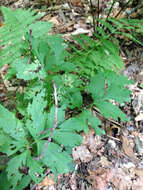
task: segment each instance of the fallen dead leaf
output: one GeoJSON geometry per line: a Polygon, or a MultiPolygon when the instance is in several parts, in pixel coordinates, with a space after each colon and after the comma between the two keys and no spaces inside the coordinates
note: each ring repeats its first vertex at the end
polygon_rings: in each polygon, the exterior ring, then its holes
{"type": "Polygon", "coordinates": [[[86,29],[80,28],[79,28],[70,34],[72,34],[72,35],[85,34],[90,34],[91,32],[91,31],[86,29]]]}
{"type": "Polygon", "coordinates": [[[99,190],[106,190],[107,189],[107,185],[103,182],[102,178],[98,176],[96,176],[95,179],[96,183],[95,187],[99,190]]]}
{"type": "Polygon", "coordinates": [[[74,172],[71,177],[69,182],[70,184],[71,190],[77,190],[77,185],[76,176],[74,172]]]}
{"type": "Polygon", "coordinates": [[[124,151],[127,156],[129,156],[132,161],[138,162],[138,160],[133,151],[132,147],[131,147],[129,142],[127,138],[127,136],[126,138],[123,134],[122,136],[122,146],[124,151]]]}
{"type": "Polygon", "coordinates": [[[99,145],[100,143],[101,145],[101,138],[99,136],[95,136],[95,131],[92,129],[90,129],[87,134],[83,134],[82,136],[83,138],[83,142],[81,143],[89,148],[89,149],[92,153],[96,153],[97,149],[97,148],[99,145]]]}
{"type": "Polygon", "coordinates": [[[100,159],[100,164],[103,165],[101,166],[105,168],[110,166],[110,162],[108,160],[105,156],[102,156],[100,159]]]}
{"type": "Polygon", "coordinates": [[[70,3],[74,6],[82,6],[82,1],[80,0],[70,0],[70,3]]]}
{"type": "Polygon", "coordinates": [[[54,178],[53,174],[51,177],[46,176],[43,181],[38,185],[40,186],[50,186],[55,184],[54,178]]]}
{"type": "Polygon", "coordinates": [[[93,157],[85,145],[80,145],[82,146],[78,146],[74,148],[73,149],[72,154],[74,161],[82,160],[80,161],[82,162],[87,162],[91,161],[93,157]]]}
{"type": "Polygon", "coordinates": [[[133,181],[132,190],[143,190],[143,177],[142,177],[138,178],[138,179],[133,181]]]}
{"type": "Polygon", "coordinates": [[[7,65],[9,64],[5,64],[0,70],[0,74],[1,74],[7,70],[9,66],[7,65]]]}
{"type": "Polygon", "coordinates": [[[55,26],[56,24],[56,26],[60,24],[58,20],[58,16],[54,16],[56,17],[51,17],[53,18],[49,19],[49,22],[52,22],[55,26]]]}
{"type": "Polygon", "coordinates": [[[135,119],[137,122],[140,121],[142,121],[143,119],[143,113],[142,112],[140,113],[139,114],[135,119]]]}
{"type": "Polygon", "coordinates": [[[137,168],[135,168],[135,171],[136,175],[140,176],[138,177],[143,177],[143,169],[137,168]]]}

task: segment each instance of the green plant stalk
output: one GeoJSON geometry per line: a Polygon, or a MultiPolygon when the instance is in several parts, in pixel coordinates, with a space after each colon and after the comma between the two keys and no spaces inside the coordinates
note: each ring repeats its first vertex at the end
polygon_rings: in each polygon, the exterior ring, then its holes
{"type": "Polygon", "coordinates": [[[96,31],[95,18],[94,12],[94,8],[92,2],[92,0],[90,0],[90,6],[92,17],[93,27],[94,33],[96,31]]]}
{"type": "Polygon", "coordinates": [[[97,28],[99,26],[99,22],[98,21],[100,14],[100,0],[98,0],[97,5],[98,9],[97,22],[97,28]]]}
{"type": "Polygon", "coordinates": [[[107,21],[108,17],[109,17],[114,6],[114,4],[119,0],[113,0],[112,4],[110,8],[106,18],[105,21],[107,21]]]}

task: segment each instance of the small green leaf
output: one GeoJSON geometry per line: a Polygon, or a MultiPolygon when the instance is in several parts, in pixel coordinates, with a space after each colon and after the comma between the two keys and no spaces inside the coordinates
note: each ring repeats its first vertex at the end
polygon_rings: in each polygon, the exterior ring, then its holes
{"type": "Polygon", "coordinates": [[[70,104],[69,107],[73,109],[73,108],[78,107],[76,108],[80,108],[82,104],[82,98],[81,94],[79,90],[77,91],[75,87],[72,93],[72,90],[69,94],[69,100],[70,104]]]}
{"type": "Polygon", "coordinates": [[[61,144],[65,146],[69,146],[73,147],[79,145],[80,145],[80,144],[82,141],[82,137],[79,135],[75,133],[63,131],[62,129],[60,130],[55,130],[53,137],[53,138],[55,141],[56,142],[59,144],[61,144]]]}
{"type": "Polygon", "coordinates": [[[75,118],[71,118],[62,123],[59,127],[60,127],[60,129],[67,131],[73,131],[71,132],[78,131],[82,131],[85,127],[86,129],[87,124],[85,123],[85,119],[84,118],[76,117],[75,118]]]}
{"type": "MultiPolygon", "coordinates": [[[[32,34],[34,37],[35,38],[43,38],[43,35],[45,38],[46,33],[48,33],[51,29],[53,25],[53,24],[49,22],[39,21],[40,22],[33,23],[29,26],[29,30],[32,29],[32,34]]],[[[47,36],[48,38],[48,35],[47,36]]]]}
{"type": "Polygon", "coordinates": [[[37,70],[38,66],[39,65],[35,66],[37,65],[33,63],[29,64],[28,62],[28,58],[23,58],[25,59],[20,59],[12,64],[12,67],[16,70],[16,74],[17,78],[25,80],[30,80],[34,79],[38,77],[37,73],[34,71],[37,70]]]}
{"type": "Polygon", "coordinates": [[[17,185],[18,181],[20,181],[23,175],[19,170],[21,168],[26,164],[27,152],[23,152],[23,153],[17,156],[16,156],[9,161],[8,164],[6,171],[8,172],[8,179],[11,183],[13,187],[12,186],[12,190],[14,190],[14,189],[17,185]]]}
{"type": "Polygon", "coordinates": [[[102,72],[98,72],[95,76],[91,78],[89,88],[88,87],[89,93],[90,91],[94,100],[103,98],[105,91],[105,81],[104,74],[102,72]]]}
{"type": "Polygon", "coordinates": [[[100,101],[102,102],[97,102],[96,105],[99,109],[102,115],[106,118],[112,118],[116,120],[118,120],[119,117],[122,121],[128,121],[128,119],[126,115],[115,105],[114,105],[111,103],[107,101],[100,101]]]}
{"type": "Polygon", "coordinates": [[[111,100],[115,100],[117,102],[121,103],[128,102],[130,101],[130,97],[131,91],[125,88],[121,88],[120,90],[119,86],[114,86],[116,85],[112,86],[110,87],[112,88],[108,88],[108,91],[104,97],[104,99],[111,100]]]}
{"type": "Polygon", "coordinates": [[[99,128],[99,125],[101,125],[101,121],[96,117],[92,115],[94,114],[90,112],[92,111],[88,111],[88,120],[91,125],[94,129],[96,134],[100,136],[103,134],[105,134],[105,131],[103,129],[99,128]]]}
{"type": "Polygon", "coordinates": [[[29,155],[27,159],[27,165],[29,168],[29,172],[28,172],[30,177],[31,177],[34,182],[37,183],[41,182],[44,177],[43,171],[44,173],[44,167],[43,169],[39,161],[37,161],[31,158],[30,155],[29,155]]]}
{"type": "MultiPolygon", "coordinates": [[[[50,111],[47,115],[47,123],[46,128],[53,128],[54,124],[55,116],[55,111],[56,107],[54,105],[50,110],[50,111]]],[[[64,106],[59,108],[58,109],[58,125],[64,121],[65,119],[65,115],[64,106]]]]}
{"type": "Polygon", "coordinates": [[[25,137],[25,133],[24,129],[23,124],[21,121],[16,118],[14,114],[10,112],[5,108],[1,105],[0,106],[0,129],[1,129],[7,134],[8,134],[15,139],[19,141],[24,141],[25,137]]]}
{"type": "Polygon", "coordinates": [[[4,171],[0,173],[0,186],[2,190],[10,190],[10,187],[11,185],[7,178],[7,174],[6,171],[4,171]]]}
{"type": "Polygon", "coordinates": [[[31,177],[28,175],[24,176],[23,176],[21,180],[14,190],[22,190],[27,187],[30,183],[31,181],[31,177]]]}
{"type": "Polygon", "coordinates": [[[48,147],[43,159],[42,159],[44,164],[49,167],[50,167],[51,171],[54,173],[58,173],[62,174],[63,173],[67,173],[69,172],[71,168],[70,169],[70,165],[72,162],[72,158],[64,151],[63,151],[61,147],[54,143],[49,143],[48,147]]]}
{"type": "Polygon", "coordinates": [[[61,64],[61,59],[63,63],[64,49],[62,43],[63,43],[63,39],[59,36],[51,36],[50,35],[49,40],[50,47],[54,53],[56,62],[57,65],[61,64]]]}
{"type": "Polygon", "coordinates": [[[33,128],[37,131],[35,132],[39,133],[44,130],[46,119],[45,113],[44,112],[44,108],[45,108],[47,104],[45,100],[44,99],[44,95],[45,95],[44,91],[42,91],[34,97],[33,100],[32,104],[29,104],[28,106],[28,110],[27,108],[28,113],[31,117],[33,122],[33,128]]]}

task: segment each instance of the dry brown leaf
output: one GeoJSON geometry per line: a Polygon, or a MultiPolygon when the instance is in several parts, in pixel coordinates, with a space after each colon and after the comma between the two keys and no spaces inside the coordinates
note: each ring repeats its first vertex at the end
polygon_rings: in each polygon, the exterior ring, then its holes
{"type": "Polygon", "coordinates": [[[103,155],[100,159],[100,162],[101,166],[105,168],[110,166],[111,162],[107,161],[109,160],[104,156],[103,155]]]}
{"type": "Polygon", "coordinates": [[[5,64],[0,70],[0,74],[1,74],[7,70],[9,68],[8,64],[5,64]]]}
{"type": "Polygon", "coordinates": [[[51,177],[46,176],[43,181],[38,185],[40,186],[50,186],[55,184],[54,178],[53,174],[51,177]]]}
{"type": "Polygon", "coordinates": [[[138,162],[138,160],[133,151],[132,147],[131,147],[129,142],[127,138],[127,136],[126,138],[123,134],[122,136],[122,147],[126,155],[130,157],[130,159],[136,162],[138,162]]]}
{"type": "Polygon", "coordinates": [[[88,175],[87,180],[91,183],[93,187],[99,190],[106,190],[108,186],[108,182],[107,177],[109,173],[109,170],[108,169],[106,170],[102,168],[99,168],[95,171],[88,171],[89,173],[89,177],[88,175]]]}
{"type": "Polygon", "coordinates": [[[86,147],[87,146],[82,145],[80,146],[76,146],[78,147],[73,148],[72,154],[74,161],[82,160],[80,161],[82,162],[87,162],[91,161],[93,157],[89,151],[86,147]]]}
{"type": "Polygon", "coordinates": [[[129,182],[130,181],[127,181],[123,179],[119,182],[119,184],[118,189],[121,190],[130,190],[131,188],[130,189],[131,186],[129,182]]]}
{"type": "Polygon", "coordinates": [[[96,185],[95,187],[99,190],[107,190],[107,186],[104,182],[101,177],[97,176],[95,177],[96,185]]]}
{"type": "Polygon", "coordinates": [[[143,177],[138,178],[135,182],[135,180],[133,181],[132,190],[143,190],[143,177]]]}
{"type": "Polygon", "coordinates": [[[135,171],[136,175],[140,176],[138,177],[143,177],[143,169],[137,168],[135,168],[135,171]]]}
{"type": "Polygon", "coordinates": [[[4,25],[4,24],[0,22],[0,27],[3,27],[4,25]]]}
{"type": "MultiPolygon", "coordinates": [[[[119,10],[118,9],[114,9],[113,12],[112,16],[113,18],[118,14],[119,10]]],[[[125,18],[126,14],[125,16],[125,12],[121,12],[118,16],[117,18],[125,18]]]]}
{"type": "Polygon", "coordinates": [[[92,153],[95,153],[97,151],[97,147],[98,147],[100,143],[101,145],[101,138],[99,136],[95,136],[95,131],[91,129],[90,129],[86,135],[85,133],[81,136],[83,137],[83,141],[82,144],[87,146],[92,153]]]}
{"type": "Polygon", "coordinates": [[[70,184],[71,189],[73,190],[77,190],[77,185],[76,176],[74,172],[71,177],[69,182],[70,184]]]}
{"type": "Polygon", "coordinates": [[[135,112],[136,114],[137,115],[142,112],[143,112],[143,105],[142,107],[143,103],[143,90],[139,90],[141,91],[138,93],[136,93],[136,95],[134,99],[132,104],[135,112]]]}
{"type": "Polygon", "coordinates": [[[82,1],[80,0],[70,0],[70,3],[74,6],[82,6],[82,1]]]}
{"type": "Polygon", "coordinates": [[[55,25],[56,25],[56,26],[60,24],[58,20],[58,16],[54,16],[56,17],[53,17],[48,21],[51,22],[55,25]]]}
{"type": "Polygon", "coordinates": [[[139,121],[142,121],[143,119],[143,113],[139,113],[139,115],[134,119],[138,122],[139,121]]]}
{"type": "Polygon", "coordinates": [[[109,182],[112,180],[115,175],[116,171],[116,169],[114,168],[112,169],[111,169],[107,172],[107,176],[106,180],[109,182]]]}

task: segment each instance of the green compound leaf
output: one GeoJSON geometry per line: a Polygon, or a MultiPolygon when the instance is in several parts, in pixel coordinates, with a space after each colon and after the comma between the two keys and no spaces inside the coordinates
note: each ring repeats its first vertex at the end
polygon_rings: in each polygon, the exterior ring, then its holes
{"type": "Polygon", "coordinates": [[[69,102],[69,105],[68,105],[71,109],[76,108],[74,107],[80,108],[82,104],[82,97],[80,91],[81,90],[77,88],[74,88],[70,89],[68,94],[67,94],[69,102]]]}
{"type": "Polygon", "coordinates": [[[12,186],[12,190],[14,190],[17,185],[18,181],[20,181],[23,175],[19,170],[21,167],[22,169],[22,166],[26,164],[26,162],[27,152],[23,152],[23,153],[17,156],[16,156],[9,161],[8,164],[6,171],[8,172],[8,179],[11,183],[13,187],[12,186]]]}
{"type": "Polygon", "coordinates": [[[21,54],[20,50],[22,47],[22,37],[28,32],[29,34],[29,29],[32,29],[33,31],[33,35],[37,37],[43,37],[43,31],[45,35],[45,31],[48,32],[52,26],[51,23],[43,22],[41,22],[33,24],[34,21],[41,16],[40,14],[34,15],[35,13],[34,11],[28,10],[17,9],[14,11],[9,8],[3,7],[2,6],[1,10],[3,14],[5,20],[4,24],[6,24],[0,30],[0,43],[1,47],[3,45],[6,47],[2,49],[0,53],[0,66],[7,63],[11,63],[21,56],[21,54]],[[39,31],[40,29],[40,33],[39,31]]]}
{"type": "Polygon", "coordinates": [[[77,131],[79,131],[77,132],[84,130],[82,129],[87,128],[87,124],[85,123],[85,119],[84,118],[76,117],[75,118],[71,118],[67,120],[62,124],[59,126],[62,130],[69,131],[73,131],[71,132],[77,131]]]}
{"type": "MultiPolygon", "coordinates": [[[[51,106],[53,107],[51,108],[49,113],[46,115],[48,115],[47,118],[47,123],[46,128],[52,128],[54,125],[55,115],[55,111],[56,107],[55,106],[51,106]]],[[[60,107],[62,108],[58,108],[58,125],[64,121],[65,119],[65,114],[64,107],[60,107]]]]}
{"type": "Polygon", "coordinates": [[[91,94],[95,104],[99,109],[102,115],[103,113],[104,117],[111,118],[115,119],[116,121],[119,117],[122,121],[126,121],[128,119],[127,118],[123,112],[116,106],[111,103],[111,102],[115,101],[119,103],[122,103],[130,101],[130,96],[131,92],[126,87],[125,89],[125,85],[133,83],[125,77],[123,75],[117,74],[111,71],[107,71],[106,73],[100,72],[99,72],[93,77],[92,77],[89,85],[89,89],[88,89],[91,94]]]}

